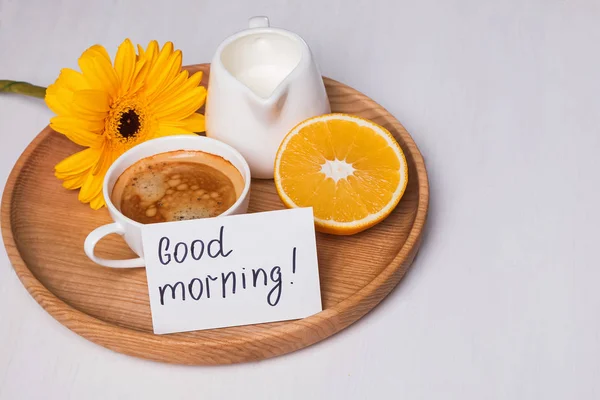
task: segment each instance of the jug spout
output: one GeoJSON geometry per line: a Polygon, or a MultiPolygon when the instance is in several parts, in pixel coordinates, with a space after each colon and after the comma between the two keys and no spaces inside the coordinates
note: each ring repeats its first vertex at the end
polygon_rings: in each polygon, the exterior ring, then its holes
{"type": "Polygon", "coordinates": [[[265,99],[259,98],[252,93],[251,95],[247,96],[247,101],[257,120],[264,121],[265,124],[272,124],[280,118],[288,96],[288,89],[286,86],[285,88],[281,88],[272,94],[269,98],[265,99]]]}

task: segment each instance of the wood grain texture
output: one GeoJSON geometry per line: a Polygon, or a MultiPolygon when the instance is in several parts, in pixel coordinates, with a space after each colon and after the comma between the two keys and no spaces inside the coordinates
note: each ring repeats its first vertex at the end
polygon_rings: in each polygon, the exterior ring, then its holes
{"type": "MultiPolygon", "coordinates": [[[[54,165],[67,156],[79,150],[78,146],[49,128],[44,129],[21,155],[10,175],[3,194],[1,215],[2,233],[8,255],[18,276],[33,298],[58,321],[83,337],[118,352],[158,361],[183,364],[227,364],[263,359],[291,352],[318,342],[343,329],[363,316],[380,302],[400,281],[417,253],[428,211],[429,189],[424,161],[415,143],[401,124],[383,108],[363,94],[334,80],[324,78],[333,111],[353,114],[370,119],[388,129],[398,141],[406,155],[409,172],[409,182],[404,196],[397,207],[388,218],[371,229],[353,236],[343,237],[317,233],[317,242],[323,311],[310,317],[300,320],[164,335],[153,335],[145,273],[143,269],[118,270],[96,266],[83,253],[84,238],[92,229],[111,221],[107,210],[94,211],[77,201],[77,192],[65,190],[53,175],[54,165]]],[[[271,180],[252,181],[250,213],[283,208],[271,180]]],[[[134,255],[119,236],[114,235],[103,240],[96,249],[99,256],[125,259],[134,255]]],[[[189,71],[204,70],[203,85],[207,84],[209,65],[188,66],[189,71]]]]}

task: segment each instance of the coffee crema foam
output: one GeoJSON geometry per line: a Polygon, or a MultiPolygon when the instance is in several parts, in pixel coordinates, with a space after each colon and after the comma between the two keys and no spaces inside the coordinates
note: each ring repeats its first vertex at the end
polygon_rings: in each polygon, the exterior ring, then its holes
{"type": "Polygon", "coordinates": [[[205,218],[218,216],[231,207],[241,195],[244,188],[244,181],[242,175],[230,162],[219,156],[199,151],[180,150],[163,153],[142,159],[126,169],[119,177],[112,191],[111,200],[124,215],[133,220],[144,224],[205,218]]]}

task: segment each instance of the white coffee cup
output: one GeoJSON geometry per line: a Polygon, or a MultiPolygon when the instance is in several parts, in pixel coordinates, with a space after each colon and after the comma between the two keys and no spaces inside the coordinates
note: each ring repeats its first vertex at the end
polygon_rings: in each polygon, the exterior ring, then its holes
{"type": "Polygon", "coordinates": [[[167,152],[181,150],[195,150],[220,156],[229,161],[241,174],[244,180],[244,188],[240,196],[234,204],[220,216],[247,213],[251,180],[250,169],[246,161],[239,152],[232,147],[215,139],[193,135],[180,135],[178,136],[171,136],[150,140],[134,147],[123,154],[113,163],[106,173],[103,185],[103,193],[109,213],[114,222],[100,227],[91,232],[85,240],[84,249],[87,256],[93,261],[103,266],[115,268],[124,268],[143,267],[145,263],[143,258],[142,233],[143,224],[137,222],[123,215],[111,200],[111,194],[118,177],[130,166],[144,158],[167,152]],[[129,246],[139,257],[125,260],[113,260],[97,257],[94,253],[94,249],[97,243],[105,236],[114,233],[122,235],[129,246]]]}

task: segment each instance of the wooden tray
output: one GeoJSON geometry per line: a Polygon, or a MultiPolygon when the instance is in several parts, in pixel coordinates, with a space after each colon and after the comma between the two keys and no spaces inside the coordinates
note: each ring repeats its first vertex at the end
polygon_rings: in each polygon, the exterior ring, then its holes
{"type": "MultiPolygon", "coordinates": [[[[153,335],[145,269],[118,270],[97,266],[84,255],[83,246],[86,235],[95,228],[110,221],[107,210],[94,211],[77,201],[77,191],[67,191],[53,175],[53,167],[62,159],[79,150],[78,146],[49,128],[44,129],[27,148],[17,162],[8,179],[2,199],[2,234],[8,255],[20,280],[35,300],[58,321],[76,333],[98,344],[119,352],[156,361],[185,364],[225,364],[264,359],[294,351],[318,342],[343,329],[363,316],[380,302],[402,278],[417,252],[427,214],[429,193],[427,174],[422,156],[411,137],[401,124],[383,108],[361,93],[336,81],[324,78],[333,111],[354,114],[371,120],[386,127],[397,139],[406,155],[409,172],[409,182],[404,196],[395,210],[384,222],[362,233],[347,238],[317,233],[317,240],[323,311],[308,318],[300,320],[164,335],[153,335]]],[[[250,213],[283,208],[272,181],[252,181],[250,213]]],[[[99,255],[117,258],[127,258],[134,256],[119,236],[115,235],[102,240],[97,249],[99,255]]],[[[209,64],[188,67],[191,71],[205,70],[203,85],[207,85],[209,64]]]]}

